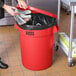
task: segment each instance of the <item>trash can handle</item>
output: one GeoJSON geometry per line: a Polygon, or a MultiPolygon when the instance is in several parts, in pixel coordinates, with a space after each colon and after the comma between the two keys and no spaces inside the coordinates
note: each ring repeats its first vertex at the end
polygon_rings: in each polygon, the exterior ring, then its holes
{"type": "Polygon", "coordinates": [[[53,25],[54,30],[53,28],[53,33],[54,33],[58,32],[59,28],[57,23],[54,27],[53,25]]]}

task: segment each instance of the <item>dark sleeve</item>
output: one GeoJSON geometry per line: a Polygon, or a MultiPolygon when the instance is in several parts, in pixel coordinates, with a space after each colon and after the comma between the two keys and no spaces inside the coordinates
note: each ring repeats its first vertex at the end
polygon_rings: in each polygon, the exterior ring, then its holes
{"type": "Polygon", "coordinates": [[[0,0],[0,9],[4,4],[4,0],[0,0]]]}
{"type": "Polygon", "coordinates": [[[2,7],[4,4],[4,0],[0,0],[0,19],[4,17],[4,9],[2,7]]]}

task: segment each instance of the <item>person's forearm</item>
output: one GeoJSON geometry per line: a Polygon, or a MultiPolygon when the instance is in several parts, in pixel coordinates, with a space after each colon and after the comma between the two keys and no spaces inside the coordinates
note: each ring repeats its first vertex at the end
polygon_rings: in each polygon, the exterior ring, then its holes
{"type": "Polygon", "coordinates": [[[0,1],[0,8],[2,8],[4,4],[5,3],[1,0],[0,1]]]}

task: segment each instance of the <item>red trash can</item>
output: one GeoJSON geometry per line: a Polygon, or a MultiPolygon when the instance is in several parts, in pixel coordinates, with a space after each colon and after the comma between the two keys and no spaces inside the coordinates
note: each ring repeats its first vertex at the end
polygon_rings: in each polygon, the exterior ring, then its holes
{"type": "MultiPolygon", "coordinates": [[[[22,63],[24,66],[25,67],[31,70],[42,70],[48,68],[52,63],[52,58],[53,44],[53,34],[58,31],[58,25],[57,24],[51,27],[45,29],[39,30],[28,30],[22,29],[17,25],[19,24],[15,24],[15,28],[19,31],[20,39],[21,53],[22,63]]],[[[38,9],[30,6],[27,8],[33,12],[31,13],[41,13],[52,17],[56,18],[56,15],[54,15],[45,11],[38,9]]],[[[20,9],[19,7],[18,9],[20,9]]]]}

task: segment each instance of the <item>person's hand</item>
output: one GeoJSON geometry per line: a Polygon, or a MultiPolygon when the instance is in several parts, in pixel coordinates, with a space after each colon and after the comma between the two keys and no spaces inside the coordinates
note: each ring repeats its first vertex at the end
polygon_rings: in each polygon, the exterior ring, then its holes
{"type": "Polygon", "coordinates": [[[23,0],[17,0],[20,8],[22,8],[26,9],[28,7],[25,1],[23,0]]]}
{"type": "Polygon", "coordinates": [[[14,16],[18,15],[16,14],[18,13],[13,10],[17,8],[4,4],[2,8],[4,8],[10,15],[14,16]]]}

